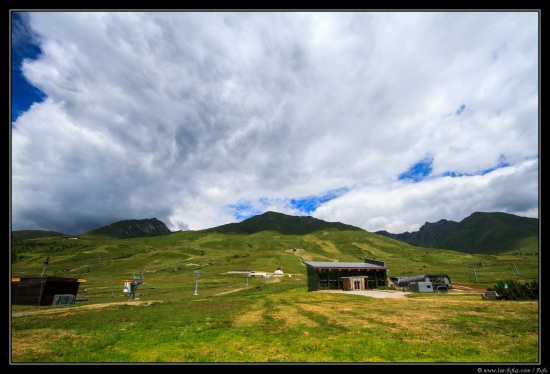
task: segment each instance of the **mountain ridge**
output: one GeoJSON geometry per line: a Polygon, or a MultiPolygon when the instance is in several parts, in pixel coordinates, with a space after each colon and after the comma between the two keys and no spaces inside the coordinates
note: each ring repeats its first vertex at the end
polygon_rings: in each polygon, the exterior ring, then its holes
{"type": "Polygon", "coordinates": [[[538,241],[539,233],[539,219],[519,216],[501,212],[475,212],[458,222],[443,219],[434,223],[426,222],[417,232],[406,232],[398,234],[393,234],[383,230],[374,233],[401,241],[419,247],[446,249],[469,253],[476,253],[497,254],[514,250],[521,247],[520,243],[524,240],[538,241]]]}
{"type": "Polygon", "coordinates": [[[135,220],[127,220],[119,221],[103,227],[84,233],[87,235],[95,235],[112,237],[121,239],[122,238],[150,237],[170,234],[172,233],[164,223],[156,218],[148,218],[150,219],[135,220]]]}
{"type": "MultiPolygon", "coordinates": [[[[418,231],[393,234],[383,230],[374,232],[375,234],[394,239],[418,247],[446,249],[467,253],[499,254],[527,247],[538,248],[539,229],[539,219],[498,212],[487,213],[483,212],[475,212],[460,222],[442,219],[434,223],[426,222],[418,231]]],[[[295,216],[270,211],[251,217],[237,223],[231,223],[196,231],[201,232],[210,231],[223,234],[252,234],[264,231],[272,231],[284,235],[303,235],[319,231],[366,231],[358,227],[338,222],[328,222],[309,216],[295,216]]],[[[155,218],[139,220],[127,220],[115,222],[109,225],[77,235],[68,235],[52,231],[30,230],[12,231],[12,237],[14,241],[47,237],[74,236],[88,237],[94,236],[124,239],[168,235],[172,233],[163,222],[155,218]]]]}
{"type": "Polygon", "coordinates": [[[262,214],[254,216],[237,223],[231,223],[222,225],[208,229],[221,233],[230,233],[251,234],[262,231],[274,231],[286,235],[302,235],[323,230],[364,230],[358,227],[337,222],[329,222],[309,216],[293,216],[271,211],[262,214]]]}

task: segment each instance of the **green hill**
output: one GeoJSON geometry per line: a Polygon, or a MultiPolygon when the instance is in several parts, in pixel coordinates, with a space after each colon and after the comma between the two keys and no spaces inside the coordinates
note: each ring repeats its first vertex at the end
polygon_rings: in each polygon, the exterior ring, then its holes
{"type": "Polygon", "coordinates": [[[287,235],[302,235],[316,231],[329,230],[362,230],[360,228],[338,222],[328,222],[308,216],[292,216],[274,212],[268,212],[249,218],[239,223],[232,223],[219,226],[212,228],[213,231],[220,233],[239,233],[250,234],[263,231],[272,231],[287,235]]]}
{"type": "Polygon", "coordinates": [[[304,261],[334,262],[363,262],[366,257],[384,261],[391,276],[410,276],[431,273],[446,273],[457,283],[480,287],[489,285],[496,280],[508,277],[519,280],[538,280],[538,256],[521,246],[516,253],[499,254],[472,254],[455,251],[412,246],[400,241],[353,227],[310,219],[269,213],[244,221],[241,233],[235,232],[235,225],[225,226],[199,231],[182,231],[158,236],[123,238],[95,234],[79,235],[76,240],[70,240],[66,237],[52,237],[12,242],[11,270],[14,277],[28,277],[39,276],[44,269],[44,259],[50,258],[44,276],[84,277],[96,287],[118,288],[118,279],[126,279],[136,273],[143,272],[147,281],[170,284],[176,288],[164,292],[177,293],[177,286],[184,278],[192,282],[193,271],[199,267],[220,292],[230,286],[226,273],[237,270],[251,270],[271,272],[280,267],[287,274],[291,274],[300,285],[306,278],[304,261]],[[257,223],[259,228],[274,228],[269,222],[279,223],[279,231],[254,229],[253,223],[257,223]],[[483,268],[477,267],[475,274],[471,267],[483,263],[483,268]],[[293,229],[291,223],[297,222],[297,226],[293,229]],[[320,230],[309,229],[310,225],[320,230]]]}
{"type": "Polygon", "coordinates": [[[392,234],[382,231],[376,233],[402,241],[415,246],[423,247],[447,249],[468,253],[499,254],[509,252],[523,252],[538,253],[539,225],[539,220],[535,218],[522,217],[511,214],[496,212],[490,213],[476,212],[460,222],[441,220],[435,223],[426,222],[417,232],[397,234],[392,234]]]}
{"type": "MultiPolygon", "coordinates": [[[[489,254],[518,253],[537,254],[539,249],[539,220],[500,212],[492,213],[476,212],[458,223],[443,219],[435,223],[426,222],[417,232],[396,234],[380,231],[374,233],[418,247],[446,249],[469,253],[489,254]]],[[[328,222],[308,216],[293,216],[275,212],[267,212],[250,218],[238,223],[232,223],[202,230],[206,232],[231,234],[252,234],[264,231],[275,232],[284,235],[303,235],[319,231],[365,231],[357,227],[338,222],[328,222]]],[[[164,223],[155,218],[138,220],[123,220],[76,236],[81,237],[98,237],[123,239],[128,238],[141,238],[168,235],[172,233],[164,223]]],[[[12,241],[52,237],[60,237],[68,235],[51,231],[32,230],[12,231],[12,241]]]]}

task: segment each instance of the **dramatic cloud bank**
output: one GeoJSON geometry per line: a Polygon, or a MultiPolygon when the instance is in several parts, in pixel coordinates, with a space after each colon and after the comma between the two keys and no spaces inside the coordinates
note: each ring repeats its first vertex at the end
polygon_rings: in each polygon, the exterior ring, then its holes
{"type": "Polygon", "coordinates": [[[19,63],[12,66],[11,195],[12,230],[52,230],[74,235],[126,219],[158,218],[172,230],[198,230],[238,221],[269,210],[294,215],[309,215],[328,221],[338,221],[371,231],[384,230],[395,233],[418,230],[424,223],[447,219],[460,221],[474,212],[504,212],[530,217],[539,217],[539,12],[498,12],[49,12],[12,13],[12,54],[19,63]]]}

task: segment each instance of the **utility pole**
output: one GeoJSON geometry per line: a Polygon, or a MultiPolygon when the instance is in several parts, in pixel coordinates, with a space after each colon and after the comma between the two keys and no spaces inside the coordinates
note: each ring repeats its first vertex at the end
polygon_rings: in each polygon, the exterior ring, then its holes
{"type": "Polygon", "coordinates": [[[194,271],[194,275],[196,278],[196,284],[195,291],[194,295],[197,296],[198,294],[198,280],[202,272],[200,269],[198,269],[194,271]]]}
{"type": "Polygon", "coordinates": [[[44,262],[44,266],[42,271],[41,273],[41,277],[43,277],[43,274],[44,276],[46,266],[49,262],[49,257],[47,257],[47,258],[44,262]]]}

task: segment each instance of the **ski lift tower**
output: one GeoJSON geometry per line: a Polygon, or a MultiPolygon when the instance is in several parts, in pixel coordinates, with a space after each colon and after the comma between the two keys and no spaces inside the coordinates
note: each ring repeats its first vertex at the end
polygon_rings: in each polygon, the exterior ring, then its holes
{"type": "Polygon", "coordinates": [[[485,271],[485,267],[483,262],[480,262],[480,263],[469,266],[465,263],[464,262],[465,267],[472,268],[473,268],[473,272],[475,279],[476,282],[478,282],[478,279],[476,271],[476,267],[480,267],[481,266],[485,271]]]}
{"type": "Polygon", "coordinates": [[[198,269],[194,271],[194,275],[196,278],[196,284],[194,296],[197,296],[198,294],[198,280],[202,272],[200,269],[198,269]]]}
{"type": "Polygon", "coordinates": [[[134,300],[138,285],[145,285],[145,284],[142,273],[141,271],[139,276],[137,276],[133,275],[132,279],[127,280],[123,280],[124,284],[124,292],[128,292],[128,300],[134,300]]]}

